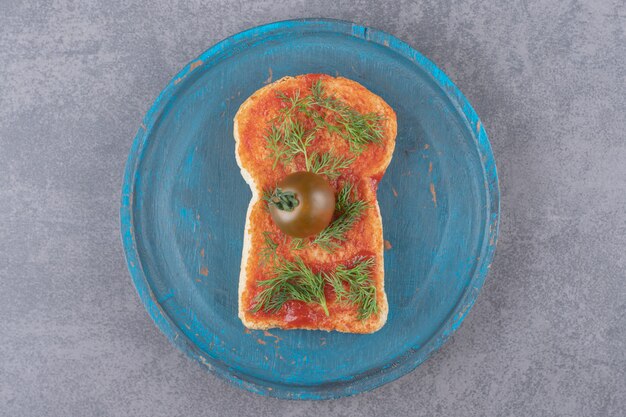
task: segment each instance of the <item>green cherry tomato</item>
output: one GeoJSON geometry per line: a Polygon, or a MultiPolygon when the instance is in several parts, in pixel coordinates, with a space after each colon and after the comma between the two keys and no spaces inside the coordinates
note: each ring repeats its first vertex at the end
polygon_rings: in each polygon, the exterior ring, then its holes
{"type": "Polygon", "coordinates": [[[296,238],[305,238],[319,233],[330,224],[335,208],[335,194],[333,189],[325,178],[317,174],[303,171],[290,174],[277,184],[276,190],[268,200],[269,210],[271,217],[280,230],[289,235],[296,238]]]}

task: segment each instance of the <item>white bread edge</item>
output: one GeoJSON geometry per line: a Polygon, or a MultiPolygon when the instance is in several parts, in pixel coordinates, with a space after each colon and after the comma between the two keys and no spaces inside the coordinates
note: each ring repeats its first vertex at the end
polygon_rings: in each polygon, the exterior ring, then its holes
{"type": "Polygon", "coordinates": [[[382,301],[378,316],[378,321],[369,333],[373,333],[381,329],[386,323],[388,316],[388,302],[384,283],[385,283],[384,260],[384,234],[382,222],[382,217],[379,205],[378,198],[375,199],[375,206],[380,224],[381,237],[380,258],[380,262],[377,261],[380,279],[380,283],[382,290],[382,301]]]}
{"type": "Polygon", "coordinates": [[[242,177],[249,186],[252,193],[252,197],[249,204],[246,215],[242,253],[240,271],[238,293],[238,315],[245,327],[249,328],[253,328],[253,324],[246,321],[242,305],[243,305],[242,298],[247,276],[246,268],[251,247],[250,220],[252,210],[259,198],[256,188],[256,183],[250,174],[242,165],[238,151],[239,143],[239,136],[237,118],[239,111],[235,117],[234,128],[233,132],[236,144],[236,160],[241,172],[242,177]]]}

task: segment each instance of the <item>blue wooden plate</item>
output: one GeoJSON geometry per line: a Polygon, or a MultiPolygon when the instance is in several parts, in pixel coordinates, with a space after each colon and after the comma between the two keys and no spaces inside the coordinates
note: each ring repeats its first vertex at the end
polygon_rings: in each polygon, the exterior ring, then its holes
{"type": "Polygon", "coordinates": [[[498,229],[499,198],[496,168],[485,130],[470,104],[441,70],[412,48],[387,33],[346,22],[333,20],[293,20],[261,26],[233,36],[212,47],[178,73],[155,101],[137,134],[128,159],[122,193],[121,229],[129,270],[144,305],[159,328],[180,349],[223,378],[252,392],[291,399],[328,399],[355,394],[378,387],[411,371],[442,345],[463,320],[478,295],[493,256],[498,229]],[[312,331],[251,331],[244,328],[237,316],[238,280],[245,216],[251,194],[237,167],[232,133],[234,113],[245,99],[262,86],[286,75],[325,73],[354,79],[387,101],[397,112],[398,132],[395,155],[378,191],[386,241],[385,282],[390,308],[387,324],[374,335],[358,335],[312,331]]]}

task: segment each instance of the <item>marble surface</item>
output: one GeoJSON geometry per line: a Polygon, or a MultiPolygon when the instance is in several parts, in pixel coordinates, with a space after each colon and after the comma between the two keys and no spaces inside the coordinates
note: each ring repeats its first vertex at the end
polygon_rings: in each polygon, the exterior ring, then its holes
{"type": "Polygon", "coordinates": [[[626,62],[626,5],[622,0],[570,1],[354,1],[151,1],[0,1],[0,348],[0,415],[5,416],[415,416],[626,416],[626,62]],[[126,269],[118,228],[119,195],[125,159],[141,118],[166,82],[186,63],[220,39],[252,26],[282,19],[313,16],[345,19],[386,30],[411,44],[439,65],[468,97],[487,128],[499,168],[502,204],[501,234],[492,269],[477,303],[457,333],[438,353],[411,374],[372,392],[336,401],[298,402],[264,398],[237,389],[215,378],[174,348],[152,323],[136,295],[126,269]]]}

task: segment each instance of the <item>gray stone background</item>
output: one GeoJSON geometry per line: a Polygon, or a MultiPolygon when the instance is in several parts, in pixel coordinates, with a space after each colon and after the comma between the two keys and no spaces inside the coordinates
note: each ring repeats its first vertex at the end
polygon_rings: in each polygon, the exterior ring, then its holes
{"type": "Polygon", "coordinates": [[[0,0],[0,415],[5,416],[557,416],[626,416],[626,3],[622,0],[521,1],[481,0],[459,1],[290,0],[240,1],[40,1],[0,0]],[[440,66],[469,98],[488,129],[498,164],[502,197],[501,233],[496,256],[481,296],[463,326],[437,354],[412,373],[373,392],[331,402],[290,402],[260,397],[229,386],[177,351],[155,327],[139,301],[126,270],[118,228],[118,210],[122,175],[127,153],[143,115],[170,78],[190,60],[221,39],[255,25],[289,18],[317,16],[340,18],[383,29],[410,43],[440,66]]]}

